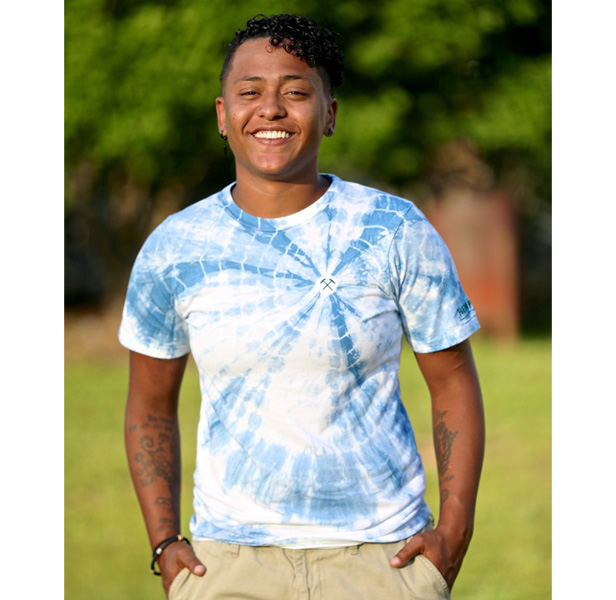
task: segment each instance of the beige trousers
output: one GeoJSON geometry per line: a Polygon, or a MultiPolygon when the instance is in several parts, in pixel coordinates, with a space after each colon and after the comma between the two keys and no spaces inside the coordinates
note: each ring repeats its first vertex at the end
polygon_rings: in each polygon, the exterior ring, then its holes
{"type": "Polygon", "coordinates": [[[446,582],[434,565],[421,554],[400,569],[391,567],[388,562],[408,540],[382,544],[367,543],[343,548],[293,550],[274,547],[255,547],[206,541],[192,543],[197,555],[207,568],[207,573],[202,577],[193,576],[187,569],[182,570],[174,580],[169,591],[169,600],[417,600],[442,600],[451,598],[446,582]]]}

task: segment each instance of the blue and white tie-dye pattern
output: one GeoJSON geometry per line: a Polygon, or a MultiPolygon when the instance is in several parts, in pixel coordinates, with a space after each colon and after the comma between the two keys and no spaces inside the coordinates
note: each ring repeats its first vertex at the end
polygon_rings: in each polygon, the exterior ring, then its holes
{"type": "Polygon", "coordinates": [[[174,358],[191,351],[198,366],[203,397],[198,434],[192,537],[252,545],[274,545],[299,548],[341,546],[367,541],[393,542],[411,535],[425,525],[431,513],[424,501],[425,477],[409,420],[400,398],[398,367],[403,334],[416,352],[432,352],[452,346],[470,336],[479,327],[473,309],[461,287],[448,249],[419,210],[409,201],[328,175],[332,182],[327,192],[307,209],[281,219],[261,219],[242,212],[232,200],[230,187],[168,218],[147,240],[133,268],[120,331],[120,342],[134,351],[160,358],[174,358]]]}

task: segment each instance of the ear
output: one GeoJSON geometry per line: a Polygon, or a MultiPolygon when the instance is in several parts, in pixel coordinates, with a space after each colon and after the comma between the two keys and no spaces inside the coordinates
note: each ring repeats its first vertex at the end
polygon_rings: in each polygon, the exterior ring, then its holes
{"type": "Polygon", "coordinates": [[[224,101],[223,97],[216,97],[216,106],[218,127],[219,133],[223,134],[224,131],[226,136],[226,115],[224,105],[224,101]]]}
{"type": "Polygon", "coordinates": [[[324,135],[330,137],[335,130],[338,105],[336,98],[330,98],[328,106],[328,115],[325,128],[324,135]]]}

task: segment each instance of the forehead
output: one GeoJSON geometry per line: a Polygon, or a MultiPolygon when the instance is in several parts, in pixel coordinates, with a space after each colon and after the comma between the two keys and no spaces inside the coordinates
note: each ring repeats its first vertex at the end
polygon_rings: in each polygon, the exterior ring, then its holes
{"type": "Polygon", "coordinates": [[[282,48],[274,47],[270,44],[267,37],[247,41],[237,48],[226,77],[226,83],[231,86],[240,81],[250,78],[277,79],[285,76],[294,75],[310,80],[316,85],[323,83],[316,68],[312,68],[305,62],[282,48]]]}

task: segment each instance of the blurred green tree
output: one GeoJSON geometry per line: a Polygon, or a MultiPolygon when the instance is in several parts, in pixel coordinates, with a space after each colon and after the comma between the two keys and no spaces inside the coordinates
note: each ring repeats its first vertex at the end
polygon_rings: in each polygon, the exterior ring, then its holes
{"type": "Polygon", "coordinates": [[[320,169],[403,193],[420,181],[439,181],[433,177],[435,151],[450,140],[470,140],[493,173],[494,181],[509,187],[516,196],[522,214],[532,219],[549,212],[551,149],[551,18],[549,0],[383,0],[377,3],[360,0],[253,1],[221,0],[67,0],[65,7],[65,132],[67,243],[67,302],[103,298],[123,287],[127,271],[146,234],[167,214],[218,190],[234,178],[232,159],[224,156],[216,124],[214,106],[225,45],[246,20],[259,13],[297,12],[339,32],[347,66],[344,85],[336,92],[340,103],[337,134],[323,143],[320,169]],[[87,274],[102,283],[86,285],[80,265],[87,264],[87,274]]]}

